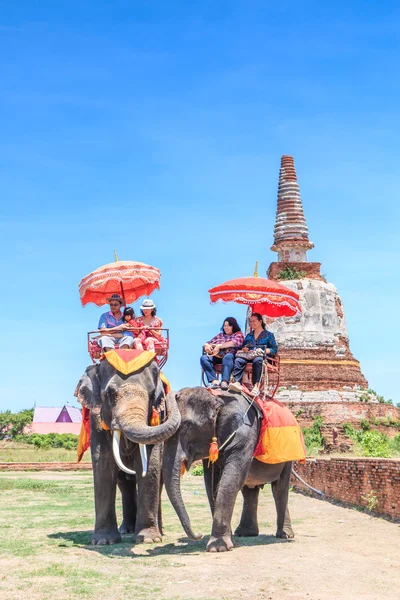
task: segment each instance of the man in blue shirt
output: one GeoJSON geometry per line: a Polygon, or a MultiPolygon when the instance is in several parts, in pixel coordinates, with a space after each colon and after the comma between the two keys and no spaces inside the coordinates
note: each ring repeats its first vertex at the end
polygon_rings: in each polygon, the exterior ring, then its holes
{"type": "Polygon", "coordinates": [[[118,343],[120,349],[128,349],[133,347],[134,336],[133,333],[127,331],[123,333],[121,331],[124,327],[123,314],[121,309],[124,304],[123,298],[117,294],[113,294],[110,298],[107,298],[110,307],[110,311],[101,315],[99,321],[98,328],[102,334],[97,343],[100,345],[104,352],[106,352],[115,348],[115,344],[118,343]]]}

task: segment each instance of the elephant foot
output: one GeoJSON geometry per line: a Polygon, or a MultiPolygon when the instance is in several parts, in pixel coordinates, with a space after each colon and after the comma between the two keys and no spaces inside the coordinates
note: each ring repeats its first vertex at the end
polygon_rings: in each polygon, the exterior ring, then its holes
{"type": "Polygon", "coordinates": [[[91,545],[111,545],[116,544],[121,542],[121,537],[120,533],[116,530],[110,531],[101,530],[94,532],[91,541],[91,545]]]}
{"type": "Polygon", "coordinates": [[[254,537],[259,535],[259,531],[258,526],[253,526],[249,525],[247,526],[243,525],[239,525],[236,530],[235,529],[234,535],[240,537],[254,537]]]}
{"type": "Polygon", "coordinates": [[[162,542],[162,536],[158,528],[154,527],[152,528],[143,528],[135,535],[134,539],[135,543],[153,543],[162,542]]]}
{"type": "Polygon", "coordinates": [[[234,547],[234,545],[231,536],[223,536],[217,537],[211,536],[207,544],[207,552],[222,552],[231,551],[234,547]]]}
{"type": "Polygon", "coordinates": [[[120,527],[119,526],[119,531],[121,535],[132,534],[135,532],[135,523],[131,524],[130,523],[123,520],[123,521],[120,527]]]}
{"type": "Polygon", "coordinates": [[[282,539],[293,539],[294,537],[294,533],[292,529],[291,529],[287,531],[282,530],[276,532],[276,537],[282,539]]]}

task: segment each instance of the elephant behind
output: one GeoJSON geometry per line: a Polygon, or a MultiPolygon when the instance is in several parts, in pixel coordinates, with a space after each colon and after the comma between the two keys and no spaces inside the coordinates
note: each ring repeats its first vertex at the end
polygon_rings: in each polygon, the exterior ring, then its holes
{"type": "Polygon", "coordinates": [[[233,549],[231,522],[234,505],[238,492],[242,491],[244,501],[240,523],[235,532],[239,536],[256,536],[259,532],[257,517],[257,511],[259,490],[266,483],[271,483],[277,512],[277,527],[276,536],[280,538],[294,538],[287,506],[292,462],[265,464],[253,458],[254,450],[258,440],[259,428],[259,419],[254,405],[250,408],[245,398],[240,394],[227,393],[216,397],[212,396],[209,391],[201,387],[183,389],[176,397],[181,415],[181,424],[179,430],[165,443],[163,467],[163,476],[167,493],[187,535],[193,539],[198,539],[202,536],[193,532],[188,514],[184,505],[180,488],[180,474],[182,461],[187,471],[194,461],[203,459],[205,485],[213,518],[211,537],[207,545],[207,551],[224,551],[233,549]],[[229,440],[213,466],[209,466],[210,442],[216,434],[220,445],[229,440]]]}
{"type": "Polygon", "coordinates": [[[153,361],[143,368],[129,376],[121,374],[105,360],[99,364],[88,367],[79,382],[77,390],[78,399],[91,411],[91,447],[94,482],[95,512],[95,527],[91,544],[113,544],[121,541],[121,533],[134,533],[137,541],[161,541],[160,504],[160,485],[163,442],[176,432],[180,423],[180,416],[174,394],[165,395],[157,364],[153,361]],[[165,400],[167,418],[165,422],[155,426],[148,425],[152,408],[165,400]],[[118,531],[115,507],[117,483],[122,495],[123,521],[118,531]]]}

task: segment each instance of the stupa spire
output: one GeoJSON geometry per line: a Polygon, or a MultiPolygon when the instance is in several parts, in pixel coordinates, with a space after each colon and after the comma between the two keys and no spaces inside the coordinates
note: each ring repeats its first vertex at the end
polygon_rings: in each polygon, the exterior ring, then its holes
{"type": "Polygon", "coordinates": [[[279,179],[276,219],[274,230],[274,243],[270,249],[278,253],[278,262],[307,262],[307,250],[313,248],[314,244],[309,240],[307,223],[304,214],[296,172],[294,164],[294,160],[292,156],[285,155],[281,157],[281,163],[279,179]]]}

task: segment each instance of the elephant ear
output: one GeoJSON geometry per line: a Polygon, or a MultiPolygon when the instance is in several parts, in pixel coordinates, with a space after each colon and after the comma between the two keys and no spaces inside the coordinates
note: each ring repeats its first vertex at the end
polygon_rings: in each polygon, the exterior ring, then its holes
{"type": "Polygon", "coordinates": [[[99,371],[100,365],[96,364],[88,367],[80,379],[74,394],[79,402],[86,408],[90,410],[91,418],[91,426],[99,431],[102,429],[100,383],[99,371]]]}
{"type": "Polygon", "coordinates": [[[86,408],[91,409],[100,403],[100,392],[99,387],[98,364],[89,366],[81,377],[75,389],[74,395],[82,406],[86,408]]]}

